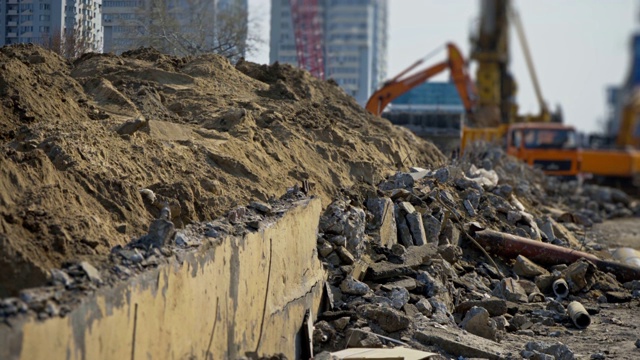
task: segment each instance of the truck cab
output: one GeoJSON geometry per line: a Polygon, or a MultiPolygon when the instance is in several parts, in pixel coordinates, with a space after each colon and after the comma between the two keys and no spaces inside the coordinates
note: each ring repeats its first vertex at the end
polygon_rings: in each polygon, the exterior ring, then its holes
{"type": "Polygon", "coordinates": [[[581,158],[575,128],[557,123],[517,123],[508,127],[506,135],[506,149],[507,153],[522,160],[532,166],[540,169],[548,175],[568,177],[576,177],[580,171],[580,164],[581,158]]]}

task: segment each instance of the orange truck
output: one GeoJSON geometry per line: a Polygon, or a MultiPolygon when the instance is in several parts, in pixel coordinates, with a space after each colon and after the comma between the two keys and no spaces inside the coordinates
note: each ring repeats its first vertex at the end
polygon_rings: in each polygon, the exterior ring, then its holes
{"type": "Polygon", "coordinates": [[[501,126],[494,128],[474,128],[464,127],[462,131],[461,148],[463,149],[474,141],[481,141],[497,143],[501,142],[507,153],[522,160],[533,167],[539,168],[549,175],[573,178],[580,176],[600,183],[632,185],[636,187],[640,186],[640,151],[632,148],[623,149],[584,149],[579,147],[575,127],[557,123],[535,123],[519,123],[501,126]]]}
{"type": "MultiPolygon", "coordinates": [[[[509,155],[519,158],[531,166],[539,168],[549,175],[575,178],[581,174],[605,180],[615,179],[634,180],[635,185],[640,183],[640,152],[633,150],[601,150],[581,149],[578,145],[576,128],[559,123],[534,121],[532,122],[520,122],[489,127],[477,127],[462,126],[460,148],[461,153],[473,141],[481,141],[501,144],[509,155]]],[[[479,115],[475,110],[476,89],[468,74],[464,58],[454,44],[448,43],[447,47],[448,51],[448,59],[413,75],[406,75],[424,61],[420,60],[387,82],[370,97],[365,108],[374,115],[381,115],[386,106],[398,97],[443,71],[449,69],[467,114],[467,118],[474,124],[492,123],[491,119],[479,119],[479,115]]]]}
{"type": "Polygon", "coordinates": [[[492,128],[477,128],[463,127],[461,142],[461,152],[473,142],[478,141],[501,144],[507,153],[522,160],[531,166],[540,169],[549,175],[574,178],[581,172],[581,154],[577,144],[577,137],[575,129],[571,126],[555,123],[531,122],[533,123],[519,123],[504,125],[492,128]]]}

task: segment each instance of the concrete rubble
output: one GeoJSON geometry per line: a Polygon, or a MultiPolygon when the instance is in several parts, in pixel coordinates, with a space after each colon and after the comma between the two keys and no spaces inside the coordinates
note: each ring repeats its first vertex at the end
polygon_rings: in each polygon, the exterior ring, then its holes
{"type": "MultiPolygon", "coordinates": [[[[3,265],[0,284],[0,327],[10,333],[19,319],[35,319],[40,324],[64,320],[100,290],[124,287],[166,265],[183,264],[187,255],[221,246],[226,235],[258,234],[299,201],[314,196],[322,198],[323,214],[313,226],[310,254],[320,275],[316,295],[324,291],[323,308],[308,321],[305,341],[318,359],[345,348],[411,348],[437,354],[435,358],[536,359],[617,358],[616,350],[590,344],[612,344],[605,325],[625,330],[614,335],[626,340],[628,358],[640,358],[638,326],[615,310],[637,311],[640,301],[640,278],[627,279],[616,268],[584,258],[550,264],[523,254],[500,256],[505,249],[480,244],[477,234],[484,229],[579,253],[607,256],[607,249],[590,235],[594,225],[610,219],[640,216],[640,202],[618,189],[550,178],[492,147],[481,147],[449,161],[431,144],[368,113],[335,84],[314,80],[306,73],[287,65],[263,66],[242,61],[235,67],[221,57],[203,56],[179,59],[142,48],[120,56],[88,54],[72,62],[30,44],[1,49],[0,88],[5,95],[0,118],[0,176],[6,186],[0,194],[0,261],[3,265]],[[577,338],[589,346],[574,351],[577,338]],[[297,182],[281,198],[284,186],[297,182]]],[[[269,279],[269,270],[236,263],[232,276],[245,269],[255,270],[284,289],[265,288],[264,294],[299,299],[307,294],[279,277],[269,279]]],[[[267,312],[266,296],[244,296],[245,300],[264,305],[263,322],[280,315],[267,312]]],[[[91,314],[82,319],[82,327],[94,331],[95,320],[91,314]]],[[[262,248],[251,255],[271,261],[272,253],[262,248]]],[[[281,355],[247,354],[247,358],[285,358],[281,355]]],[[[309,273],[291,271],[290,277],[307,279],[309,273]]],[[[208,310],[217,311],[212,298],[206,298],[208,310]]],[[[243,332],[230,327],[217,333],[243,332]]],[[[72,355],[85,357],[85,348],[72,355]]],[[[103,315],[113,310],[107,303],[103,315]]],[[[239,293],[231,284],[224,288],[239,293]]]]}
{"type": "Polygon", "coordinates": [[[632,302],[632,282],[621,284],[614,273],[603,272],[588,260],[556,265],[537,263],[521,255],[512,260],[484,253],[472,240],[474,225],[541,242],[591,251],[598,249],[578,241],[586,224],[639,211],[638,204],[620,192],[594,186],[584,186],[582,190],[564,194],[554,190],[556,183],[501,155],[498,149],[484,158],[490,168],[479,168],[468,162],[432,170],[418,168],[408,173],[397,173],[379,184],[377,195],[360,201],[355,198],[344,198],[329,205],[321,222],[318,240],[318,253],[327,266],[331,288],[340,287],[341,293],[332,292],[332,299],[319,316],[320,321],[346,315],[327,323],[329,336],[314,344],[314,353],[325,354],[345,347],[388,348],[407,344],[413,348],[454,357],[501,359],[574,359],[571,345],[547,340],[562,335],[558,329],[578,330],[566,310],[570,301],[581,302],[590,312],[608,301],[632,302]],[[357,234],[359,240],[351,242],[354,260],[368,263],[356,292],[352,260],[336,262],[332,254],[350,246],[332,239],[353,227],[356,219],[370,219],[357,234]],[[588,213],[581,207],[555,208],[566,197],[598,200],[588,213]],[[566,281],[569,294],[566,298],[556,297],[552,284],[559,279],[566,281]],[[545,341],[529,341],[542,335],[545,341]],[[360,209],[367,215],[358,217],[360,209]]]}

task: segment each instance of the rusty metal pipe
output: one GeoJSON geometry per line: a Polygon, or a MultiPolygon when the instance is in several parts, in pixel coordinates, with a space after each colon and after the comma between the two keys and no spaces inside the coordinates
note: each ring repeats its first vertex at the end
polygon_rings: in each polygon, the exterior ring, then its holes
{"type": "Polygon", "coordinates": [[[582,304],[576,301],[574,301],[569,304],[567,308],[569,315],[576,327],[581,328],[585,328],[589,326],[591,322],[590,316],[582,304]]]}
{"type": "Polygon", "coordinates": [[[567,283],[563,278],[555,280],[552,285],[553,291],[554,293],[557,297],[562,299],[567,297],[569,293],[569,287],[567,283]]]}
{"type": "Polygon", "coordinates": [[[624,282],[635,280],[640,280],[640,269],[629,265],[616,262],[603,260],[591,254],[572,249],[536,241],[513,235],[490,230],[476,231],[474,235],[476,241],[482,245],[487,251],[506,258],[513,258],[522,255],[537,263],[550,265],[563,264],[570,264],[582,258],[590,261],[602,271],[609,272],[615,275],[619,281],[624,282]]]}

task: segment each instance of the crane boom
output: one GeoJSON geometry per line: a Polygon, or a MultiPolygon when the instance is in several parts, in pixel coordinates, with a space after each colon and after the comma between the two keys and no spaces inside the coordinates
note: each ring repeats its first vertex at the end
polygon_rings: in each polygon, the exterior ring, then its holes
{"type": "Polygon", "coordinates": [[[519,13],[515,9],[511,8],[511,16],[513,20],[515,27],[525,58],[526,62],[534,87],[535,92],[539,105],[543,112],[548,111],[546,103],[543,99],[539,83],[526,37],[524,32],[524,28],[519,13]]]}

